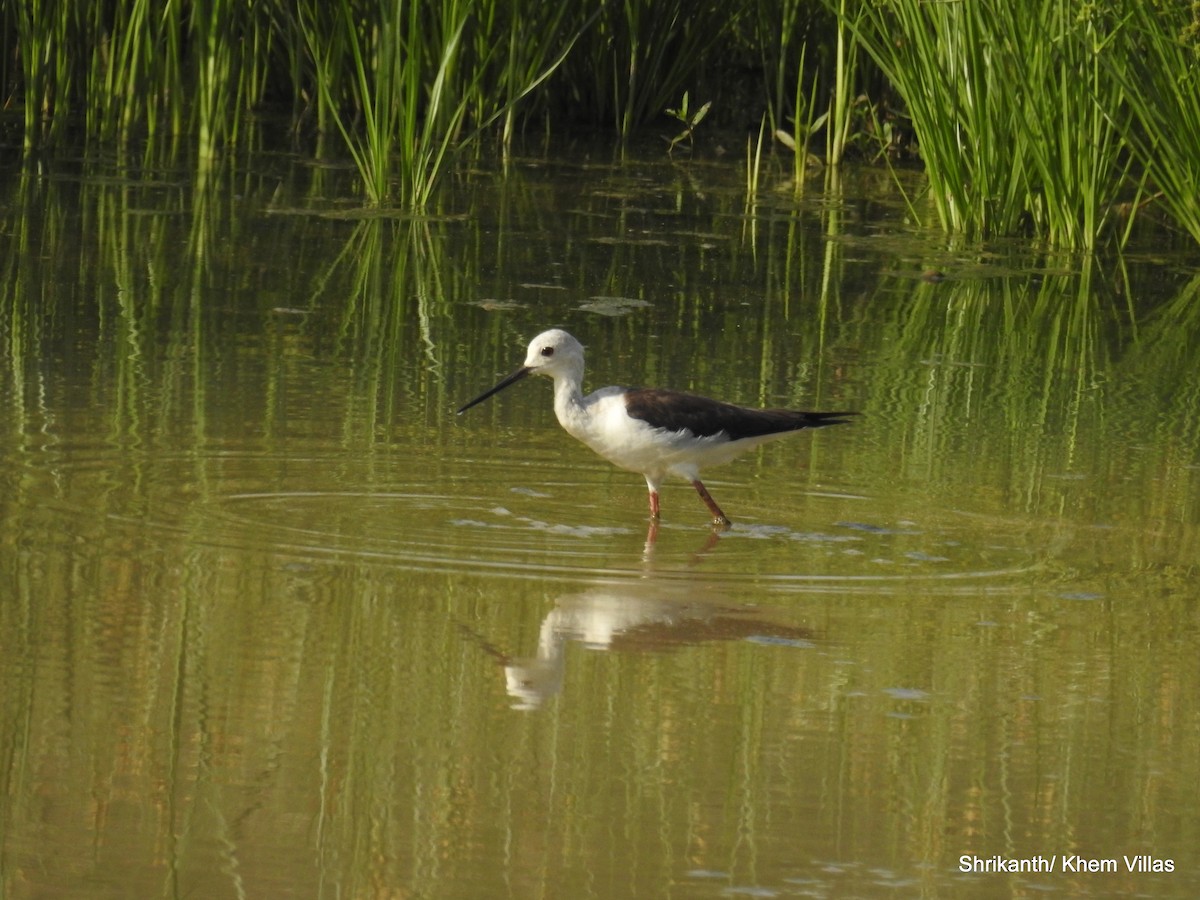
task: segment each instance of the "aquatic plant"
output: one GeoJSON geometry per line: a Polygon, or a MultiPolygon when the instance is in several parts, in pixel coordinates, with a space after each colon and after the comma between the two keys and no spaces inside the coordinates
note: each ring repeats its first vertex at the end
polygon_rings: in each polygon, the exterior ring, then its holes
{"type": "Polygon", "coordinates": [[[1107,71],[1119,83],[1133,116],[1123,122],[1122,134],[1144,172],[1150,202],[1160,204],[1174,222],[1200,243],[1200,112],[1200,6],[1170,3],[1133,3],[1121,22],[1118,35],[1121,51],[1104,56],[1107,71]]]}
{"type": "MultiPolygon", "coordinates": [[[[365,200],[422,208],[455,153],[492,135],[504,153],[527,121],[539,116],[547,132],[566,123],[607,124],[622,142],[686,96],[713,99],[712,126],[755,129],[766,113],[769,133],[792,150],[794,184],[802,186],[811,142],[820,135],[829,165],[871,150],[872,140],[894,152],[891,132],[908,132],[927,177],[931,216],[947,231],[974,236],[1030,234],[1057,245],[1083,248],[1128,237],[1138,211],[1150,206],[1200,242],[1200,72],[1195,4],[1136,0],[1046,0],[951,2],[916,0],[630,0],[586,6],[522,0],[297,1],[186,0],[161,6],[142,0],[28,0],[0,7],[0,94],[20,115],[20,140],[27,156],[82,138],[159,165],[186,149],[195,165],[211,166],[281,115],[293,138],[313,141],[317,156],[349,155],[358,171],[365,200]]],[[[700,115],[686,112],[683,136],[689,139],[700,115]]]]}
{"type": "Polygon", "coordinates": [[[568,114],[593,122],[609,122],[623,139],[658,115],[679,95],[681,86],[696,75],[714,48],[719,46],[738,17],[738,9],[718,0],[626,0],[602,5],[595,26],[589,29],[567,65],[566,93],[568,114]]]}
{"type": "MultiPolygon", "coordinates": [[[[490,51],[487,40],[502,36],[503,56],[498,55],[493,79],[475,79],[472,95],[474,110],[472,117],[478,128],[483,128],[498,118],[502,119],[500,143],[505,152],[509,151],[518,125],[517,108],[562,66],[580,37],[585,34],[602,11],[600,6],[588,16],[577,16],[570,4],[529,2],[505,7],[493,2],[487,5],[487,15],[493,20],[498,20],[501,8],[507,8],[507,22],[480,30],[476,36],[476,58],[487,58],[490,51]]],[[[534,109],[523,110],[524,117],[532,116],[534,109]]]]}
{"type": "Polygon", "coordinates": [[[854,83],[858,47],[857,43],[851,40],[850,31],[857,26],[861,13],[856,11],[852,15],[846,4],[851,0],[838,0],[835,35],[833,90],[829,107],[829,119],[826,130],[826,162],[833,166],[842,163],[850,133],[852,113],[856,101],[854,83]]]}
{"type": "Polygon", "coordinates": [[[40,143],[62,133],[66,121],[54,115],[63,98],[69,94],[74,71],[66,51],[69,42],[70,12],[66,5],[52,0],[31,0],[27,3],[20,3],[5,13],[4,33],[15,32],[19,54],[19,78],[13,79],[23,92],[23,143],[27,153],[40,143]]]}
{"type": "MultiPolygon", "coordinates": [[[[341,27],[336,29],[338,46],[350,64],[351,75],[342,85],[351,100],[346,108],[333,93],[336,80],[319,78],[316,85],[327,117],[335,123],[358,168],[367,197],[378,204],[393,197],[417,207],[424,205],[450,143],[456,136],[466,110],[466,100],[457,79],[464,30],[470,13],[466,1],[444,3],[439,15],[427,16],[419,4],[381,6],[377,19],[362,19],[352,0],[342,0],[337,8],[341,27]],[[358,118],[357,128],[350,116],[358,118]]],[[[313,58],[325,55],[326,34],[313,20],[300,20],[313,58]]]]}
{"type": "Polygon", "coordinates": [[[806,0],[755,0],[755,25],[752,39],[759,52],[763,67],[771,132],[777,141],[793,153],[793,184],[798,192],[804,188],[806,170],[815,162],[839,165],[865,132],[861,127],[870,121],[861,88],[865,70],[850,20],[862,16],[851,0],[823,3],[806,0]],[[809,151],[815,136],[823,131],[825,140],[823,159],[809,151]]]}
{"type": "MultiPolygon", "coordinates": [[[[334,123],[355,161],[368,198],[377,203],[393,199],[418,208],[424,206],[444,167],[447,156],[462,139],[470,124],[478,131],[503,115],[505,146],[514,134],[514,105],[547,78],[566,56],[557,43],[565,19],[561,12],[521,17],[519,8],[504,19],[496,6],[465,0],[429,6],[417,3],[373,6],[367,16],[353,0],[342,0],[332,29],[322,15],[322,7],[302,8],[295,21],[315,64],[314,85],[319,95],[320,121],[334,123]],[[541,41],[527,40],[526,27],[534,27],[541,41]]],[[[578,35],[565,39],[568,49],[578,35]]]]}
{"type": "Polygon", "coordinates": [[[678,109],[665,109],[666,114],[680,122],[683,126],[683,130],[673,137],[668,139],[668,156],[672,153],[676,145],[682,141],[687,140],[690,148],[694,143],[694,130],[706,116],[712,105],[711,101],[705,102],[694,113],[689,110],[689,94],[685,91],[678,109]]]}
{"type": "Polygon", "coordinates": [[[115,0],[79,6],[67,0],[32,0],[0,11],[0,32],[20,71],[0,69],[0,90],[21,100],[25,152],[58,144],[72,122],[82,121],[86,138],[126,144],[144,140],[149,154],[174,154],[182,138],[190,143],[199,162],[216,159],[240,142],[248,122],[269,107],[290,104],[295,132],[314,122],[319,134],[337,133],[358,168],[366,198],[377,203],[392,200],[419,207],[426,201],[451,149],[502,118],[505,145],[516,131],[516,104],[544,83],[598,12],[569,17],[564,7],[524,1],[508,5],[486,0],[384,4],[367,0],[242,3],[226,0],[172,4],[160,9],[144,0],[115,0]]]}
{"type": "Polygon", "coordinates": [[[825,126],[830,114],[829,108],[818,114],[816,96],[818,80],[812,79],[809,96],[805,97],[803,76],[806,48],[801,49],[797,75],[794,81],[794,99],[792,108],[794,112],[791,118],[791,130],[780,126],[773,129],[773,137],[792,152],[792,181],[796,193],[802,192],[805,182],[806,171],[813,159],[810,149],[810,142],[815,133],[825,126]]]}
{"type": "Polygon", "coordinates": [[[1058,244],[1085,247],[1098,240],[1125,178],[1127,164],[1119,145],[1125,117],[1122,87],[1107,75],[1102,60],[1110,45],[1111,25],[1103,10],[1054,0],[1036,0],[1023,4],[984,0],[977,3],[926,3],[915,0],[895,0],[886,4],[859,4],[860,17],[841,15],[903,99],[929,180],[929,198],[944,229],[983,237],[1032,231],[1058,244]]]}

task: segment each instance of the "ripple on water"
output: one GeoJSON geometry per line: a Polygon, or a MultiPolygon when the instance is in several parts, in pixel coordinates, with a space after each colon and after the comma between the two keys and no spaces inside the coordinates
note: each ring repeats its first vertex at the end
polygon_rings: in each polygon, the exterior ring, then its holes
{"type": "Polygon", "coordinates": [[[211,525],[206,531],[211,541],[313,558],[352,557],[408,569],[474,571],[514,577],[544,576],[641,577],[651,570],[660,575],[703,573],[709,579],[744,582],[747,577],[782,590],[877,590],[921,581],[943,586],[988,582],[998,589],[1038,565],[1032,549],[1022,540],[1002,541],[990,530],[986,546],[942,524],[928,532],[908,528],[898,543],[892,531],[798,530],[776,525],[740,524],[720,535],[695,522],[663,522],[652,535],[639,515],[631,523],[623,505],[607,510],[579,506],[558,496],[536,497],[535,515],[525,494],[511,494],[511,502],[496,504],[493,497],[410,490],[345,490],[240,492],[210,497],[199,511],[211,525]],[[910,542],[918,539],[931,549],[909,549],[910,542]]]}
{"type": "MultiPolygon", "coordinates": [[[[919,581],[950,591],[957,584],[1003,589],[1037,566],[1042,542],[1029,522],[986,523],[949,511],[923,512],[924,520],[889,521],[861,515],[850,521],[838,514],[848,498],[835,494],[810,494],[801,524],[741,521],[719,536],[682,507],[651,533],[641,507],[645,496],[639,484],[617,479],[602,465],[580,467],[556,454],[537,454],[525,465],[482,459],[442,459],[432,466],[413,466],[398,455],[357,457],[336,447],[289,454],[234,449],[178,454],[92,448],[90,453],[61,453],[40,472],[53,501],[43,506],[65,533],[87,531],[82,522],[97,517],[158,539],[168,534],[192,543],[315,560],[352,558],[405,569],[473,572],[504,576],[642,577],[648,573],[744,582],[748,578],[777,590],[830,591],[878,590],[919,581]]],[[[871,498],[853,497],[862,510],[870,510],[871,498]]]]}

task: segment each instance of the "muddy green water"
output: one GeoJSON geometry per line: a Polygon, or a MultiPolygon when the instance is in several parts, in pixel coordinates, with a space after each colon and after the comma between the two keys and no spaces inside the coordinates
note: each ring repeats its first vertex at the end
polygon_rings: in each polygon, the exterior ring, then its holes
{"type": "Polygon", "coordinates": [[[1200,891],[1200,283],[1197,256],[1132,253],[1122,261],[1036,256],[1025,246],[958,246],[905,225],[882,175],[800,200],[770,192],[748,205],[736,164],[533,160],[457,177],[428,219],[361,214],[338,172],[266,155],[207,182],[89,162],[3,176],[0,227],[0,897],[621,897],[1196,896],[1200,891]],[[614,469],[558,430],[545,380],[529,380],[459,418],[452,410],[521,362],[529,337],[555,324],[572,330],[589,349],[588,384],[662,384],[753,404],[861,410],[857,424],[797,436],[709,473],[705,481],[736,525],[717,537],[688,485],[667,485],[657,540],[650,540],[642,478],[614,469]]]}

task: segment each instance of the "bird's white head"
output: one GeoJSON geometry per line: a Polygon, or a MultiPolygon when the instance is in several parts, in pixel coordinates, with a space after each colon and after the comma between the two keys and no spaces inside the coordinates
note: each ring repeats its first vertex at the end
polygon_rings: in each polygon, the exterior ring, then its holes
{"type": "Polygon", "coordinates": [[[572,335],[560,329],[551,329],[540,334],[530,342],[524,366],[532,374],[542,374],[552,377],[577,373],[581,378],[584,361],[584,348],[572,335]]]}
{"type": "Polygon", "coordinates": [[[584,364],[584,348],[571,334],[559,329],[551,329],[540,334],[531,341],[524,365],[494,386],[460,408],[459,415],[530,374],[542,374],[557,379],[566,379],[576,392],[582,380],[584,364]]]}

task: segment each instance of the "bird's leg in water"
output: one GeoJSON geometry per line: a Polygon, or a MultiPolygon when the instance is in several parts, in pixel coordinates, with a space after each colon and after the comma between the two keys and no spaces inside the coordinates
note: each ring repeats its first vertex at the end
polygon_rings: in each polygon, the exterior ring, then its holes
{"type": "Polygon", "coordinates": [[[696,479],[691,483],[714,517],[712,524],[723,529],[730,527],[731,522],[714,500],[700,480],[696,479]]]}

